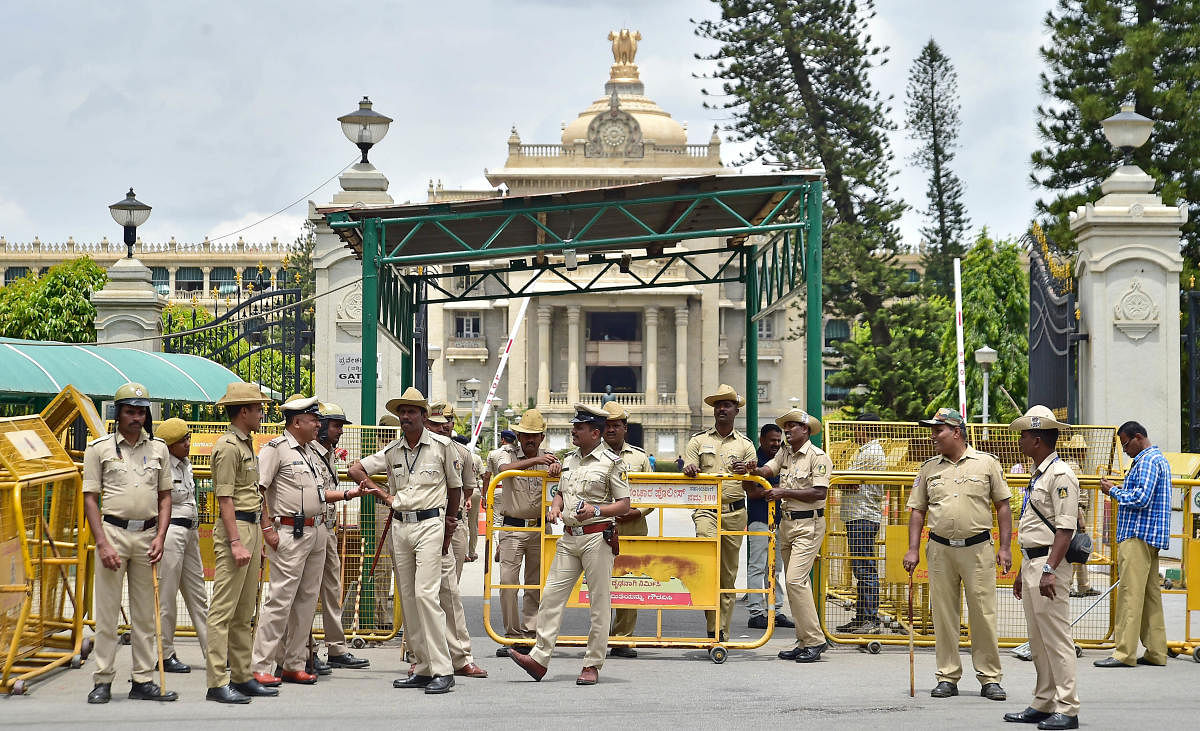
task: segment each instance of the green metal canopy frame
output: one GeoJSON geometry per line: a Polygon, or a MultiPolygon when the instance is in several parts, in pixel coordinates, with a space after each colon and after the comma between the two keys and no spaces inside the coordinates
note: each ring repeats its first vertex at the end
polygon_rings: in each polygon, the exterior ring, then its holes
{"type": "MultiPolygon", "coordinates": [[[[466,202],[325,210],[329,223],[362,260],[363,284],[362,363],[377,363],[379,325],[393,337],[403,350],[401,383],[413,384],[414,321],[419,306],[426,303],[628,290],[739,281],[746,287],[746,423],[754,429],[758,422],[757,320],[806,292],[807,411],[822,414],[821,266],[822,170],[759,175],[710,175],[546,195],[505,197],[466,202]],[[692,249],[680,247],[680,241],[717,238],[718,245],[692,249]],[[581,265],[601,267],[583,282],[569,275],[581,265]],[[632,271],[633,261],[654,262],[650,276],[632,271]],[[519,287],[512,286],[506,274],[525,272],[529,278],[519,287]],[[461,293],[450,290],[450,277],[466,281],[461,293]],[[497,283],[501,294],[483,293],[487,281],[497,283]],[[671,269],[684,272],[684,279],[665,279],[671,269]]],[[[364,366],[362,377],[362,421],[373,424],[376,414],[377,369],[364,366]]]]}

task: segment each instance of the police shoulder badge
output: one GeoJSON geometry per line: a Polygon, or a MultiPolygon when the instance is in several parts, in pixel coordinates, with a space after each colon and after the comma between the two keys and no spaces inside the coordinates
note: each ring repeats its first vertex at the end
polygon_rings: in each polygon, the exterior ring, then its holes
{"type": "Polygon", "coordinates": [[[1063,486],[1059,487],[1057,491],[1059,498],[1066,498],[1069,492],[1067,487],[1063,486]]]}

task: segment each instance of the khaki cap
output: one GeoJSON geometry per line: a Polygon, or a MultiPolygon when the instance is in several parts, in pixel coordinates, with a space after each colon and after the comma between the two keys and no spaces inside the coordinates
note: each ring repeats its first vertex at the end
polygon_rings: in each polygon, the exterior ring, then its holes
{"type": "Polygon", "coordinates": [[[802,409],[796,408],[792,408],[779,417],[775,419],[775,423],[782,428],[789,422],[796,422],[807,426],[809,430],[810,436],[818,434],[822,431],[822,422],[802,409]]]}
{"type": "Polygon", "coordinates": [[[322,421],[338,421],[348,424],[351,422],[346,415],[344,409],[335,403],[329,402],[319,403],[320,417],[322,421]]]}
{"type": "Polygon", "coordinates": [[[734,388],[726,384],[720,384],[716,392],[704,398],[704,402],[710,406],[715,406],[716,403],[722,401],[732,401],[736,403],[738,407],[744,406],[746,402],[744,397],[738,394],[734,388]]]}
{"type": "Polygon", "coordinates": [[[1019,431],[1034,429],[1056,430],[1069,429],[1070,426],[1057,421],[1053,413],[1048,407],[1041,405],[1034,405],[1022,416],[1012,422],[1009,426],[1010,430],[1019,431]]]}
{"type": "Polygon", "coordinates": [[[400,427],[401,425],[398,419],[395,415],[389,413],[381,416],[378,421],[378,425],[384,427],[400,427]]]}
{"type": "Polygon", "coordinates": [[[114,403],[120,405],[122,404],[134,406],[149,407],[150,405],[148,389],[140,383],[131,382],[122,385],[116,391],[114,395],[114,403]]]}
{"type": "Polygon", "coordinates": [[[961,414],[956,410],[948,408],[940,408],[931,419],[917,421],[919,425],[932,427],[940,425],[959,426],[965,425],[965,420],[961,414]]]}
{"type": "Polygon", "coordinates": [[[168,446],[175,444],[190,434],[190,428],[186,422],[179,418],[170,418],[159,424],[155,430],[157,436],[163,440],[168,446]]]}
{"type": "Polygon", "coordinates": [[[514,432],[529,434],[537,434],[544,433],[546,429],[546,422],[543,416],[539,410],[534,407],[525,411],[522,415],[519,423],[511,427],[514,432]]]}
{"type": "Polygon", "coordinates": [[[227,406],[257,404],[264,404],[270,401],[255,384],[243,382],[229,383],[225,395],[215,405],[220,406],[227,406]]]}
{"type": "Polygon", "coordinates": [[[432,423],[442,424],[450,422],[453,417],[453,408],[446,401],[436,401],[430,404],[427,420],[432,423]]]}
{"type": "Polygon", "coordinates": [[[280,408],[284,413],[299,414],[307,414],[320,415],[318,399],[315,396],[306,398],[293,398],[282,404],[280,408]]]}
{"type": "Polygon", "coordinates": [[[609,401],[603,405],[602,409],[608,413],[607,420],[628,420],[630,415],[626,409],[614,401],[609,401]]]}
{"type": "Polygon", "coordinates": [[[581,403],[577,403],[572,406],[576,411],[575,416],[571,419],[571,423],[588,423],[603,427],[609,418],[611,418],[611,413],[605,409],[581,403]]]}
{"type": "Polygon", "coordinates": [[[415,406],[427,412],[429,409],[429,405],[424,395],[417,388],[409,386],[400,397],[391,399],[386,403],[385,408],[389,411],[398,415],[398,407],[406,405],[411,406],[415,406]]]}

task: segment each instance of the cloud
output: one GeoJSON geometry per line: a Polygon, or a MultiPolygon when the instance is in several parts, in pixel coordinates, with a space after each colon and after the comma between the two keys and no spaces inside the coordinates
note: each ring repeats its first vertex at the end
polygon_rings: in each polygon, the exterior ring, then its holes
{"type": "Polygon", "coordinates": [[[12,241],[21,241],[32,238],[29,232],[33,229],[33,224],[24,208],[15,201],[0,197],[0,236],[12,241]]]}
{"type": "Polygon", "coordinates": [[[273,237],[284,243],[291,242],[302,233],[305,216],[296,214],[282,213],[260,223],[270,213],[253,211],[234,219],[223,220],[213,225],[206,235],[211,239],[221,236],[226,236],[221,240],[236,242],[240,236],[248,241],[270,241],[273,237]],[[227,235],[249,226],[251,228],[234,235],[227,235]]]}

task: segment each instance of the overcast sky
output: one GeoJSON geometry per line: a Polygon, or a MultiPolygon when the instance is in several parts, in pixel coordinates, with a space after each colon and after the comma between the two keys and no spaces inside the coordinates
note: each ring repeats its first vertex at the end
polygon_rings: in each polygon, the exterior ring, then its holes
{"type": "MultiPolygon", "coordinates": [[[[335,120],[366,94],[396,122],[370,158],[391,180],[390,192],[399,202],[424,200],[428,179],[441,179],[448,188],[486,186],[483,169],[503,166],[509,129],[515,122],[524,142],[559,142],[561,122],[572,119],[602,93],[612,59],[607,32],[629,26],[643,33],[637,57],[647,94],[677,119],[688,122],[690,142],[706,143],[713,125],[729,121],[701,105],[702,65],[692,57],[713,47],[695,35],[689,18],[714,16],[717,6],[703,0],[660,0],[625,3],[555,0],[465,0],[451,3],[209,0],[205,2],[0,0],[6,31],[0,56],[0,233],[10,241],[121,238],[106,209],[131,186],[155,211],[139,233],[147,240],[196,240],[240,229],[303,197],[325,204],[336,189],[336,180],[306,196],[357,157],[335,120]]],[[[1037,195],[1027,183],[1038,91],[1042,19],[1052,0],[988,3],[957,0],[880,0],[875,39],[890,46],[889,62],[872,76],[878,90],[893,97],[893,118],[901,123],[907,70],[924,43],[934,37],[958,69],[963,128],[955,169],[964,181],[971,224],[1007,236],[1025,230],[1037,195]]],[[[906,241],[916,242],[926,181],[905,159],[912,147],[902,129],[894,137],[899,195],[913,208],[902,223],[906,241]]],[[[295,237],[307,208],[303,202],[241,235],[250,240],[295,237]]],[[[727,144],[723,157],[732,163],[737,151],[727,144]]]]}

